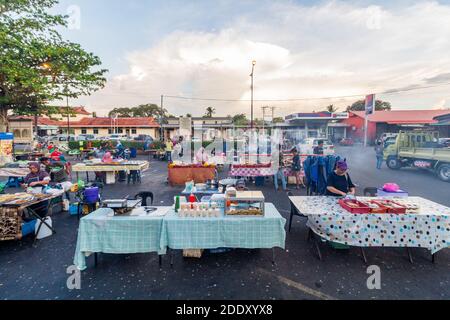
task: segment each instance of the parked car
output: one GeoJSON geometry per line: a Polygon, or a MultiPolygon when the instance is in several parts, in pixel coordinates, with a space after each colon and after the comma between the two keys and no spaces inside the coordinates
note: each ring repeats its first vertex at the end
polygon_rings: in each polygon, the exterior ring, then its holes
{"type": "Polygon", "coordinates": [[[76,137],[76,141],[92,141],[97,139],[97,136],[93,134],[81,134],[76,137]]]}
{"type": "Polygon", "coordinates": [[[305,154],[312,155],[315,147],[318,146],[318,142],[323,140],[324,144],[323,146],[324,154],[325,155],[331,155],[335,154],[335,150],[334,145],[330,143],[327,139],[323,138],[307,138],[301,143],[297,145],[297,149],[301,154],[305,154]]]}
{"type": "MultiPolygon", "coordinates": [[[[68,138],[68,135],[61,134],[59,135],[54,136],[48,141],[57,142],[67,142],[68,138]]],[[[69,135],[70,142],[71,141],[76,141],[76,136],[74,135],[69,135]]]]}
{"type": "Polygon", "coordinates": [[[153,137],[152,137],[149,135],[141,134],[137,136],[132,140],[140,142],[150,141],[151,144],[154,140],[153,137]]]}
{"type": "Polygon", "coordinates": [[[352,138],[345,138],[341,140],[340,140],[339,144],[342,146],[353,146],[354,144],[354,142],[352,138]]]}
{"type": "Polygon", "coordinates": [[[440,138],[439,140],[439,144],[445,147],[446,147],[450,148],[450,138],[440,138]]]}
{"type": "Polygon", "coordinates": [[[112,134],[108,136],[108,140],[118,141],[123,140],[127,140],[128,138],[128,136],[123,134],[112,134]]]}

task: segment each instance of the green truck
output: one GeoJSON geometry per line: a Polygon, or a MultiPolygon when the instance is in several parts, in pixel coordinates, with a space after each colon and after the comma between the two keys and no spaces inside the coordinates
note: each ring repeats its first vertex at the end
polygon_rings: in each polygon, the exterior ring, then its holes
{"type": "Polygon", "coordinates": [[[439,144],[439,136],[438,132],[426,131],[400,131],[396,139],[394,144],[388,145],[384,150],[384,159],[387,165],[390,169],[397,170],[403,167],[414,167],[431,170],[443,181],[450,182],[450,148],[439,144]]]}

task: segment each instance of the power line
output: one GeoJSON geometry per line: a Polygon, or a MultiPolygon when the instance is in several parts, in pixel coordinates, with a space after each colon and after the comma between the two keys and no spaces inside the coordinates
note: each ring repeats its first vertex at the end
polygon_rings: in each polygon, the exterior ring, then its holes
{"type": "MultiPolygon", "coordinates": [[[[348,98],[352,98],[363,97],[367,94],[356,94],[358,95],[334,96],[328,97],[306,98],[280,99],[259,99],[252,100],[257,102],[292,102],[299,101],[322,100],[341,99],[348,98]]],[[[184,100],[203,101],[209,101],[232,102],[250,102],[251,100],[247,99],[231,99],[209,98],[190,97],[169,95],[164,95],[164,97],[168,98],[184,100]]],[[[418,90],[450,85],[450,82],[433,85],[423,86],[391,90],[387,90],[382,92],[374,92],[378,95],[382,94],[386,95],[418,90]]]]}

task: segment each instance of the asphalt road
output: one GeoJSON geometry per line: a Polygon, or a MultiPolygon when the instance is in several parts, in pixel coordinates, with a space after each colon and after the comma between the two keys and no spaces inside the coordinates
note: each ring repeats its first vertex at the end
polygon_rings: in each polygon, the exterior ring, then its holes
{"type": "MultiPolygon", "coordinates": [[[[415,263],[410,265],[405,249],[387,248],[371,248],[366,250],[370,264],[380,266],[382,290],[368,290],[366,283],[369,274],[358,249],[336,250],[324,245],[322,249],[324,261],[318,260],[312,243],[306,240],[307,231],[304,218],[295,218],[291,232],[287,233],[286,250],[276,249],[276,265],[271,264],[272,254],[271,250],[239,250],[218,254],[206,254],[200,259],[184,259],[180,252],[176,252],[173,269],[169,264],[169,259],[164,256],[163,267],[159,268],[157,254],[100,255],[98,268],[93,268],[93,258],[88,258],[88,269],[82,273],[81,290],[69,290],[66,286],[67,277],[66,270],[72,263],[76,244],[78,221],[66,213],[54,214],[54,225],[57,231],[52,237],[39,241],[36,247],[32,247],[32,239],[27,238],[20,241],[0,242],[0,299],[192,299],[422,299],[450,299],[450,252],[447,248],[438,253],[436,265],[431,263],[429,253],[423,249],[412,249],[415,263]]],[[[396,182],[413,195],[419,195],[450,206],[449,193],[450,184],[443,183],[433,176],[423,172],[404,170],[394,172],[386,168],[376,172],[374,156],[371,149],[344,148],[337,151],[348,158],[351,169],[352,178],[361,188],[381,185],[386,182],[396,182]]],[[[173,188],[165,184],[166,176],[165,163],[155,161],[144,175],[142,185],[130,186],[122,183],[106,187],[103,195],[107,197],[118,197],[144,190],[155,192],[155,205],[170,205],[181,188],[173,188]]],[[[284,192],[275,192],[269,182],[262,188],[268,202],[273,202],[285,218],[289,217],[289,202],[284,192]]],[[[295,194],[304,195],[304,190],[294,190],[295,194]]]]}

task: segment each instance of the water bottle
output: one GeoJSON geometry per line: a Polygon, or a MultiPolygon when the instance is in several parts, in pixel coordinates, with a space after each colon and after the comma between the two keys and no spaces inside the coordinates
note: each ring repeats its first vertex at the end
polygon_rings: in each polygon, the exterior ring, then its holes
{"type": "Polygon", "coordinates": [[[176,196],[175,203],[175,211],[177,214],[180,208],[180,197],[178,196],[176,196]]]}

